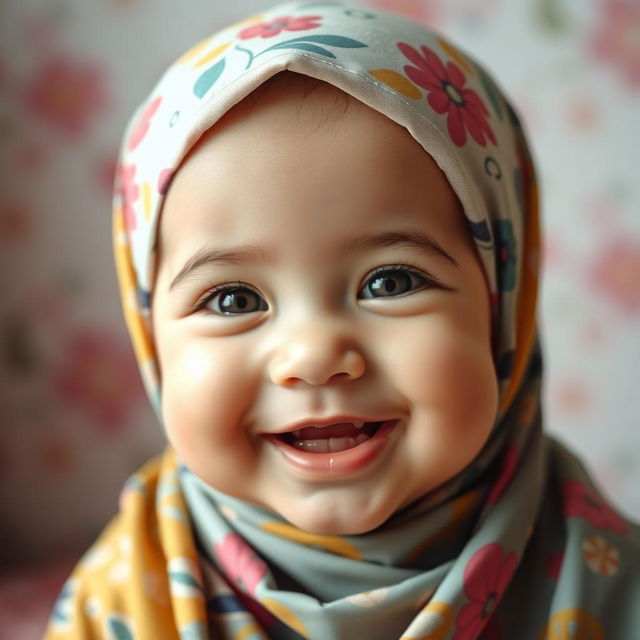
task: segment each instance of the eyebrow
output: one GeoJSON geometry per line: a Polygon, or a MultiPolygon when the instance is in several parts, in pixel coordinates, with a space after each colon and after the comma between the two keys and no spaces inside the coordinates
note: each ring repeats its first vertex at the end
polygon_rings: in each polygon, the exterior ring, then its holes
{"type": "MultiPolygon", "coordinates": [[[[372,234],[367,234],[346,240],[340,247],[342,252],[348,253],[370,249],[394,247],[406,247],[417,250],[430,256],[447,261],[457,267],[458,265],[455,259],[440,246],[438,242],[423,232],[416,230],[399,230],[372,234]]],[[[169,286],[170,291],[196,270],[204,265],[217,264],[235,265],[250,262],[271,262],[270,258],[261,247],[250,245],[229,249],[203,247],[190,257],[174,278],[169,286]]]]}
{"type": "Polygon", "coordinates": [[[343,244],[342,249],[347,252],[377,248],[398,247],[405,247],[419,250],[420,252],[439,259],[443,259],[448,262],[457,267],[459,265],[454,258],[442,248],[437,241],[422,231],[407,229],[373,234],[367,234],[350,239],[343,244]]]}
{"type": "Polygon", "coordinates": [[[235,265],[250,262],[255,262],[260,261],[265,263],[270,261],[264,250],[259,247],[249,245],[231,249],[225,249],[213,247],[203,247],[190,257],[174,278],[169,286],[169,290],[171,290],[196,270],[204,265],[217,264],[224,264],[235,265]]]}

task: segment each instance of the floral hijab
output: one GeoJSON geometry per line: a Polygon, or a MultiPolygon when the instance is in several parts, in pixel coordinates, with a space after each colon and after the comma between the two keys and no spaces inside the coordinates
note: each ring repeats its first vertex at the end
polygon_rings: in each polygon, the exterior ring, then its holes
{"type": "Polygon", "coordinates": [[[576,459],[542,433],[540,398],[542,364],[536,331],[539,241],[538,202],[534,170],[517,116],[491,77],[469,56],[426,27],[395,16],[334,2],[296,2],[280,6],[216,33],[183,55],[165,74],[131,122],[122,148],[114,209],[115,252],[125,314],[147,390],[157,411],[160,395],[157,363],[148,323],[158,219],[171,177],[200,136],[235,104],[276,73],[286,69],[330,83],[405,127],[442,169],[461,202],[487,278],[492,298],[495,368],[500,387],[500,409],[492,434],[472,466],[371,533],[355,536],[314,535],[298,529],[274,514],[215,491],[183,466],[171,451],[132,477],[123,493],[122,512],[82,562],[64,589],[52,619],[48,638],[111,637],[117,638],[332,639],[472,640],[477,639],[629,640],[640,637],[640,541],[637,529],[623,520],[600,497],[576,459]]]}

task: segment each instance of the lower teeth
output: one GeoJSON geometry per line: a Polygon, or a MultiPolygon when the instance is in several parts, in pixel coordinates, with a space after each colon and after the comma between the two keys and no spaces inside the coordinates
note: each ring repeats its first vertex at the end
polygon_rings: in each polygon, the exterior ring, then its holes
{"type": "Polygon", "coordinates": [[[338,437],[309,440],[296,440],[291,444],[296,448],[307,452],[320,453],[340,452],[354,447],[368,440],[371,437],[364,432],[355,437],[338,437]]]}

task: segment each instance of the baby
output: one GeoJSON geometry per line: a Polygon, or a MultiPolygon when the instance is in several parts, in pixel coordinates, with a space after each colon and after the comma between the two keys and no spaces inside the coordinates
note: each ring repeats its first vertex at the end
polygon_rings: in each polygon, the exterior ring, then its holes
{"type": "Polygon", "coordinates": [[[538,215],[534,173],[518,118],[489,76],[471,58],[423,26],[386,14],[327,2],[283,5],[213,36],[184,55],[165,75],[132,122],[123,147],[114,216],[116,256],[126,316],[147,388],[171,447],[126,483],[120,513],[69,578],[54,611],[46,638],[233,639],[477,639],[632,640],[640,635],[640,541],[638,530],[607,506],[571,455],[542,434],[539,393],[542,366],[535,328],[538,215]]]}

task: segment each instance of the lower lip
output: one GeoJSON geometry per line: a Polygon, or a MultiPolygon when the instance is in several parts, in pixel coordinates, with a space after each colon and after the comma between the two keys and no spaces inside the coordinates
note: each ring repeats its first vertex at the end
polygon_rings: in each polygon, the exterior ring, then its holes
{"type": "Polygon", "coordinates": [[[287,463],[300,473],[313,476],[339,476],[353,474],[365,468],[378,458],[388,444],[390,435],[396,426],[397,420],[390,420],[382,423],[375,435],[368,440],[354,447],[340,452],[320,453],[312,453],[297,449],[293,447],[274,436],[267,436],[267,440],[276,447],[287,463]]]}

